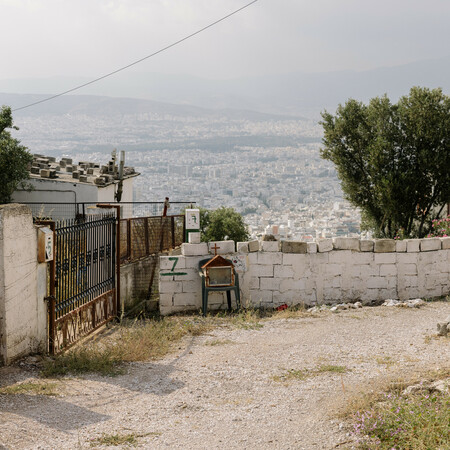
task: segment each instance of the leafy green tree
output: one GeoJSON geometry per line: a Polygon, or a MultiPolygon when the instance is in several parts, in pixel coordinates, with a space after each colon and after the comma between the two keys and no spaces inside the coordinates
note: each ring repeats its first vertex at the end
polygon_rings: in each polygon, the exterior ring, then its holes
{"type": "Polygon", "coordinates": [[[322,113],[324,134],[321,156],[335,164],[345,197],[355,206],[361,208],[363,229],[371,229],[377,237],[394,237],[401,233],[406,236],[422,237],[429,233],[433,222],[444,214],[445,205],[450,199],[450,98],[443,94],[442,90],[413,87],[408,96],[401,97],[397,104],[392,104],[386,96],[374,98],[367,105],[352,99],[337,108],[336,116],[326,112],[322,113]]]}
{"type": "Polygon", "coordinates": [[[22,146],[18,140],[13,138],[7,128],[19,129],[13,125],[13,121],[10,107],[2,106],[0,113],[0,204],[9,203],[13,192],[19,187],[28,188],[25,182],[29,177],[28,166],[32,161],[32,155],[27,151],[26,147],[22,146]]]}
{"type": "Polygon", "coordinates": [[[243,242],[248,240],[249,236],[246,225],[241,215],[232,208],[221,207],[215,210],[207,212],[203,220],[207,222],[202,224],[202,217],[200,218],[202,229],[202,241],[206,242],[210,241],[233,240],[236,242],[243,242]]]}

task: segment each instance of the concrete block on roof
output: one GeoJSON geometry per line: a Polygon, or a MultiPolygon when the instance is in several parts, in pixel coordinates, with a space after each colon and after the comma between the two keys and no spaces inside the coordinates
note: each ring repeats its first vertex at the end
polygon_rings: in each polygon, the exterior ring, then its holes
{"type": "Polygon", "coordinates": [[[373,252],[374,248],[374,241],[372,240],[361,240],[360,243],[360,251],[363,252],[373,252]]]}
{"type": "Polygon", "coordinates": [[[306,242],[298,241],[282,241],[282,247],[281,249],[283,253],[289,253],[306,254],[308,250],[308,247],[306,242]]]}
{"type": "Polygon", "coordinates": [[[450,237],[443,237],[445,238],[440,238],[441,242],[441,248],[444,249],[450,249],[450,237]]]}
{"type": "Polygon", "coordinates": [[[261,244],[261,250],[267,252],[278,252],[279,250],[279,242],[277,241],[262,241],[261,244]]]}
{"type": "Polygon", "coordinates": [[[314,242],[308,242],[307,245],[307,253],[317,253],[317,248],[318,250],[317,244],[314,242]]]}
{"type": "Polygon", "coordinates": [[[259,240],[248,241],[248,246],[249,252],[258,252],[260,248],[260,244],[259,240]]]}
{"type": "Polygon", "coordinates": [[[33,174],[39,175],[40,174],[40,170],[42,170],[38,167],[31,167],[30,172],[33,174]]]}
{"type": "Polygon", "coordinates": [[[426,238],[421,240],[420,245],[420,251],[424,252],[429,251],[433,251],[442,249],[441,248],[441,240],[438,238],[426,238]]]}
{"type": "Polygon", "coordinates": [[[397,240],[396,243],[396,252],[399,253],[406,252],[407,250],[407,242],[404,240],[397,240]]]}
{"type": "Polygon", "coordinates": [[[78,171],[74,171],[72,172],[72,176],[74,179],[78,179],[79,177],[79,173],[78,171]]]}
{"type": "Polygon", "coordinates": [[[71,173],[73,172],[73,166],[71,165],[66,165],[66,172],[71,173]]]}
{"type": "Polygon", "coordinates": [[[318,252],[321,253],[328,252],[333,250],[333,240],[331,239],[321,239],[317,241],[318,247],[318,252]]]}
{"type": "Polygon", "coordinates": [[[183,243],[181,247],[181,252],[183,256],[193,256],[208,255],[208,244],[206,243],[195,244],[183,243]]]}
{"type": "Polygon", "coordinates": [[[234,241],[230,240],[226,240],[228,241],[213,241],[208,243],[209,254],[210,253],[214,255],[215,253],[214,247],[218,247],[216,251],[218,255],[230,254],[235,252],[235,245],[234,241]]]}
{"type": "Polygon", "coordinates": [[[95,184],[98,185],[105,185],[105,181],[103,177],[96,177],[95,180],[95,184]]]}
{"type": "Polygon", "coordinates": [[[378,239],[374,241],[374,252],[377,253],[386,253],[395,252],[396,250],[396,241],[392,239],[378,239]]]}
{"type": "Polygon", "coordinates": [[[419,252],[420,250],[420,239],[409,239],[405,242],[407,242],[407,252],[419,252]]]}
{"type": "Polygon", "coordinates": [[[336,237],[338,238],[333,238],[333,243],[334,249],[339,250],[345,250],[360,251],[360,240],[357,238],[352,238],[336,237]]]}
{"type": "Polygon", "coordinates": [[[48,169],[40,169],[40,176],[43,178],[49,178],[50,176],[50,170],[48,169]]]}
{"type": "Polygon", "coordinates": [[[248,242],[237,242],[237,252],[244,253],[248,253],[249,251],[249,247],[248,242]]]}

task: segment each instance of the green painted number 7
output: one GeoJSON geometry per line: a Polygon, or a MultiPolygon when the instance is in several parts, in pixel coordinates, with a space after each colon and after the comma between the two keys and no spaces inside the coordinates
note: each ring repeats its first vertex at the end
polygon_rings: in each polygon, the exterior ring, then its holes
{"type": "Polygon", "coordinates": [[[169,261],[174,261],[173,265],[171,269],[171,272],[174,272],[174,270],[178,262],[179,258],[177,257],[169,257],[169,261]]]}

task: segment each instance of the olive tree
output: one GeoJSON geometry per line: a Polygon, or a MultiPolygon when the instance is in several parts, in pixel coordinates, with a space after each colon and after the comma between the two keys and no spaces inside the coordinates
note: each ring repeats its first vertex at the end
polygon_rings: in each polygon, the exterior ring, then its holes
{"type": "Polygon", "coordinates": [[[13,125],[11,109],[5,105],[0,110],[0,204],[10,203],[13,192],[19,187],[27,188],[26,181],[29,178],[28,165],[31,164],[32,159],[31,155],[24,146],[20,145],[20,141],[12,137],[10,133],[7,129],[19,129],[13,125]]]}
{"type": "Polygon", "coordinates": [[[445,211],[445,205],[450,201],[450,98],[443,94],[442,90],[413,87],[408,95],[400,98],[395,105],[385,96],[372,99],[367,105],[352,99],[338,107],[335,116],[326,111],[322,113],[322,124],[324,131],[322,157],[334,163],[346,199],[361,209],[363,229],[373,230],[376,237],[394,237],[399,234],[413,237],[423,237],[430,231],[433,220],[441,218],[445,211]]]}

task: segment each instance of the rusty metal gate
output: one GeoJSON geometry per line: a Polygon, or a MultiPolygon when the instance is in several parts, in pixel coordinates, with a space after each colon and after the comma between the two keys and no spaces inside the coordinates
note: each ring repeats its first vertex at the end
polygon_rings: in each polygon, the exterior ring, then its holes
{"type": "Polygon", "coordinates": [[[107,322],[117,316],[118,297],[116,288],[118,262],[117,258],[118,248],[117,230],[120,219],[114,212],[100,215],[96,214],[86,216],[82,221],[68,220],[54,223],[54,260],[51,266],[50,275],[49,318],[49,352],[53,354],[66,349],[107,322]]]}

